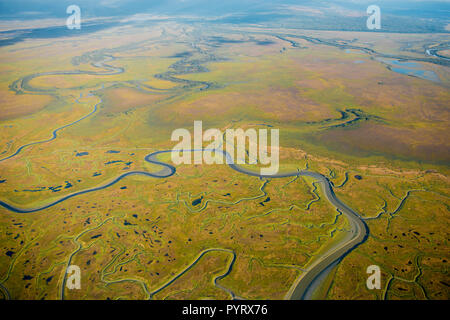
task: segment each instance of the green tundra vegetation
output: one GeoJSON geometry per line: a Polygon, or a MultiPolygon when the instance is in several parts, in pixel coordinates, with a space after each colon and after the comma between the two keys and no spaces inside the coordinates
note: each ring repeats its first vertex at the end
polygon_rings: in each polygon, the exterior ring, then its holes
{"type": "MultiPolygon", "coordinates": [[[[203,120],[203,128],[275,128],[280,130],[280,172],[308,169],[328,177],[337,197],[359,214],[370,230],[366,240],[340,260],[314,294],[315,299],[450,299],[448,235],[450,198],[449,163],[450,77],[448,61],[419,53],[418,48],[437,46],[449,38],[440,34],[391,34],[356,32],[312,31],[243,27],[187,25],[167,21],[151,27],[116,27],[74,39],[35,39],[0,48],[0,201],[26,211],[48,205],[66,196],[106,185],[125,172],[159,172],[162,167],[144,160],[149,153],[174,148],[170,133],[177,128],[193,129],[194,120],[203,120]],[[382,289],[370,291],[366,286],[367,266],[379,265],[382,272],[382,289]],[[411,63],[418,74],[397,71],[398,64],[411,63]]],[[[284,299],[295,281],[350,231],[349,220],[325,198],[322,188],[310,177],[258,178],[236,172],[226,165],[182,165],[177,166],[175,175],[165,178],[131,175],[106,188],[72,197],[45,209],[21,214],[0,206],[0,296],[16,299],[284,299]],[[79,291],[65,288],[65,269],[70,265],[80,266],[83,285],[79,291]]],[[[159,161],[171,163],[170,154],[159,154],[159,161]]]]}

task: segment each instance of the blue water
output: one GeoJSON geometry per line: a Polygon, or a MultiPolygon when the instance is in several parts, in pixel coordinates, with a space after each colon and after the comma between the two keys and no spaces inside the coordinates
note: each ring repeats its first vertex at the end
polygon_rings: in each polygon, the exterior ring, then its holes
{"type": "Polygon", "coordinates": [[[435,72],[427,70],[414,69],[402,68],[391,68],[392,70],[393,71],[401,74],[413,76],[423,79],[428,80],[435,82],[440,82],[440,80],[438,76],[435,72]]]}
{"type": "Polygon", "coordinates": [[[377,58],[377,60],[386,64],[390,66],[392,71],[405,75],[417,77],[422,79],[431,81],[436,82],[440,82],[439,76],[433,71],[424,69],[422,65],[418,63],[406,61],[402,61],[394,59],[389,59],[377,58]]]}
{"type": "Polygon", "coordinates": [[[76,154],[77,157],[84,156],[90,154],[87,152],[81,152],[76,154]]]}
{"type": "Polygon", "coordinates": [[[396,60],[392,59],[385,59],[379,58],[381,59],[376,59],[383,62],[387,64],[394,65],[399,67],[412,68],[422,68],[422,66],[420,64],[413,62],[396,60]]]}
{"type": "MultiPolygon", "coordinates": [[[[95,105],[93,109],[90,113],[75,121],[66,125],[60,127],[52,131],[52,137],[46,140],[39,141],[26,144],[17,149],[16,152],[9,156],[2,159],[0,159],[0,162],[7,160],[14,157],[20,153],[21,151],[30,146],[46,143],[55,140],[59,131],[74,125],[83,120],[94,114],[97,110],[98,105],[103,102],[101,101],[95,105]]],[[[81,93],[80,95],[80,99],[82,97],[81,93]]]]}

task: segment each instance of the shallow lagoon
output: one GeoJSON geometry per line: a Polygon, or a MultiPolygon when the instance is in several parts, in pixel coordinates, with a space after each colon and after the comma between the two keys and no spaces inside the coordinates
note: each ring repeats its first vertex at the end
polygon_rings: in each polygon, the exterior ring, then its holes
{"type": "Polygon", "coordinates": [[[433,71],[423,69],[422,65],[418,63],[406,61],[402,61],[393,59],[385,59],[379,58],[375,60],[385,63],[389,65],[391,70],[398,73],[406,75],[413,76],[423,79],[436,82],[440,82],[439,76],[433,71]]]}

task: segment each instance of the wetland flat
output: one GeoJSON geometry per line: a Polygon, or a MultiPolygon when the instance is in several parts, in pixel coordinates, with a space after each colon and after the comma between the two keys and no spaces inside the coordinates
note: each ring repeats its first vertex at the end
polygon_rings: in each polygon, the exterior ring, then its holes
{"type": "MultiPolygon", "coordinates": [[[[339,28],[303,28],[282,15],[283,24],[237,15],[236,20],[149,16],[94,21],[74,34],[62,27],[30,31],[6,30],[0,48],[0,299],[264,299],[450,299],[448,233],[449,221],[450,105],[450,61],[445,57],[450,39],[446,31],[436,32],[442,17],[407,33],[400,24],[387,24],[391,30],[375,32],[352,28],[344,16],[339,28]],[[194,121],[202,121],[204,129],[279,130],[279,171],[276,175],[261,174],[262,162],[250,164],[251,138],[246,148],[245,164],[173,163],[173,131],[182,128],[194,133],[194,121]],[[368,266],[380,266],[382,288],[373,290],[366,286],[368,266]],[[80,267],[82,289],[69,289],[67,267],[80,267]]],[[[195,157],[196,152],[210,150],[206,141],[187,150],[195,157]]],[[[212,151],[231,157],[225,149],[217,148],[212,151]]]]}

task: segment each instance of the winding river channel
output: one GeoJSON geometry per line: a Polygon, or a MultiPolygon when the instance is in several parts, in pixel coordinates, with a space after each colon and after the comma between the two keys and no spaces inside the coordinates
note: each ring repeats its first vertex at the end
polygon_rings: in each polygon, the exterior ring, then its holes
{"type": "Polygon", "coordinates": [[[229,167],[239,173],[264,179],[285,178],[289,177],[306,176],[313,178],[319,183],[326,198],[333,206],[347,217],[350,225],[350,229],[342,239],[312,263],[306,271],[296,280],[286,296],[286,299],[303,299],[311,296],[312,292],[317,289],[321,281],[317,282],[316,280],[324,277],[324,274],[330,271],[329,267],[335,265],[354,249],[366,240],[369,233],[368,227],[358,214],[338,198],[335,194],[331,183],[328,178],[318,173],[307,170],[281,173],[274,175],[262,175],[257,172],[249,170],[234,164],[229,154],[224,150],[192,149],[194,150],[169,150],[157,151],[149,154],[145,157],[145,161],[151,164],[160,166],[161,170],[152,173],[144,171],[131,171],[120,175],[111,181],[97,187],[76,192],[66,195],[55,201],[39,207],[31,208],[21,208],[0,200],[0,206],[10,211],[17,213],[32,213],[44,210],[77,196],[109,188],[128,176],[137,175],[146,176],[154,178],[168,178],[175,174],[176,168],[170,164],[158,160],[157,156],[161,154],[175,152],[186,152],[211,151],[221,152],[226,156],[229,167]]]}
{"type": "Polygon", "coordinates": [[[87,118],[94,114],[97,110],[98,109],[98,105],[102,103],[102,99],[100,102],[94,105],[94,107],[92,111],[88,114],[75,121],[53,130],[52,135],[52,137],[48,139],[34,142],[26,144],[21,146],[12,154],[4,158],[0,159],[0,162],[13,158],[26,148],[35,145],[42,144],[53,141],[57,138],[57,133],[61,130],[74,125],[87,118]]]}
{"type": "MultiPolygon", "coordinates": [[[[156,172],[136,171],[125,172],[112,180],[97,187],[83,190],[66,195],[50,203],[38,207],[30,208],[19,207],[0,200],[0,206],[14,213],[25,214],[38,212],[52,207],[72,198],[108,188],[129,176],[138,175],[161,179],[168,178],[175,174],[176,168],[170,164],[158,160],[158,155],[181,151],[188,152],[210,151],[221,152],[225,155],[229,167],[239,173],[263,179],[270,179],[305,176],[315,179],[315,184],[320,185],[322,191],[329,203],[348,218],[350,228],[343,237],[323,254],[316,258],[312,262],[293,284],[285,297],[287,299],[308,299],[312,297],[312,293],[319,287],[328,273],[349,253],[367,239],[369,230],[363,219],[353,210],[339,199],[334,193],[332,184],[326,176],[307,170],[280,173],[275,175],[263,175],[234,164],[229,154],[222,149],[212,150],[196,150],[164,150],[151,153],[145,157],[145,161],[151,164],[159,166],[160,170],[156,172]]],[[[105,55],[103,61],[94,63],[94,67],[106,69],[102,72],[81,71],[55,72],[49,72],[31,75],[16,81],[12,84],[11,89],[15,91],[43,91],[29,86],[29,81],[39,76],[56,75],[90,74],[103,75],[110,75],[124,72],[124,68],[117,68],[104,63],[113,60],[113,56],[105,55]]],[[[175,76],[188,73],[205,72],[207,68],[192,67],[186,69],[185,65],[190,64],[186,57],[171,66],[172,70],[156,76],[165,80],[180,83],[185,87],[201,87],[200,90],[205,90],[211,87],[210,83],[175,78],[175,76]]],[[[52,131],[52,137],[46,140],[25,144],[8,157],[0,159],[0,162],[13,158],[26,148],[33,145],[45,143],[56,139],[58,131],[73,125],[94,114],[101,100],[88,115],[52,131]]],[[[232,265],[231,263],[228,271],[217,279],[215,281],[224,277],[231,271],[232,265]]],[[[5,287],[1,286],[4,292],[8,293],[5,287]]]]}

